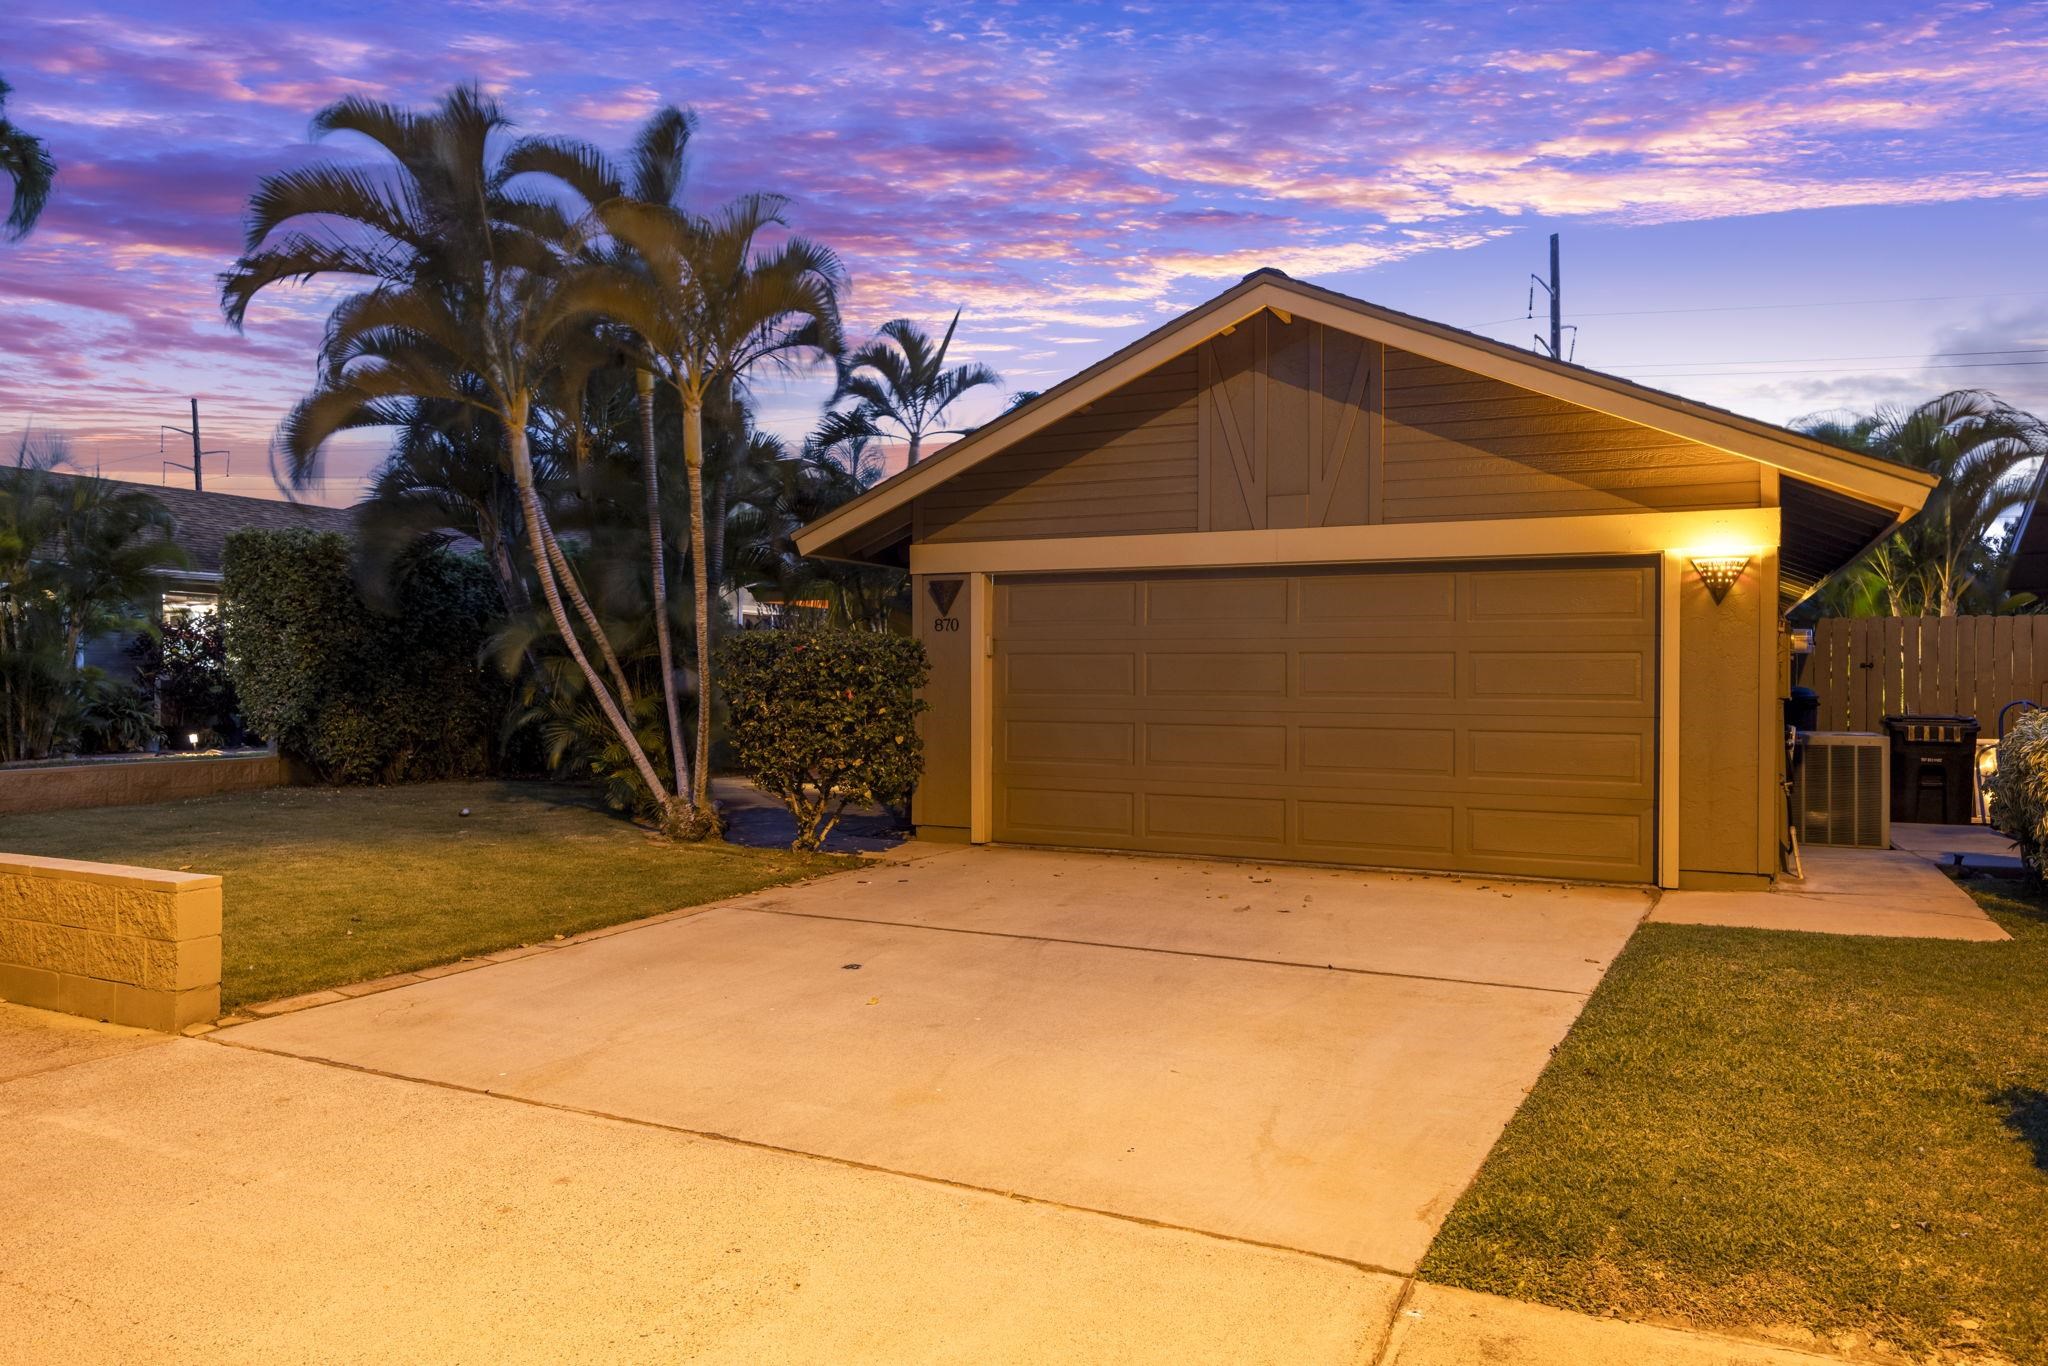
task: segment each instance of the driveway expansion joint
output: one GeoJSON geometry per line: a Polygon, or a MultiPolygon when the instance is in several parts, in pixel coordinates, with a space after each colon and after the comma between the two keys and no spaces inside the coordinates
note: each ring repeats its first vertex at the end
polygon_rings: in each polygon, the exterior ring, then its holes
{"type": "Polygon", "coordinates": [[[240,1042],[217,1033],[190,1041],[213,1045],[487,1099],[625,1125],[963,1191],[1239,1245],[1308,1258],[1368,1274],[1410,1280],[1413,1273],[1342,1256],[1155,1219],[866,1162],[726,1134],[484,1088],[240,1042]]]}
{"type": "Polygon", "coordinates": [[[725,909],[811,920],[964,935],[1200,959],[1204,960],[1426,982],[1480,988],[1522,991],[1587,999],[1591,992],[1518,983],[1279,959],[1005,931],[812,912],[764,906],[733,906],[725,909]]]}

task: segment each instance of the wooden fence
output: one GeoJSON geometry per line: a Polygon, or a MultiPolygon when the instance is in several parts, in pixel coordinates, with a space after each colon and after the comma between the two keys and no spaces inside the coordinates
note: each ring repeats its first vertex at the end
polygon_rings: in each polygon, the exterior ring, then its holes
{"type": "Polygon", "coordinates": [[[1820,730],[1880,732],[1883,716],[1906,713],[1977,716],[1984,739],[1996,737],[1998,714],[2008,702],[2024,698],[2048,704],[2048,616],[1967,616],[1953,617],[1822,619],[1815,628],[1813,651],[1800,681],[1818,693],[1820,730]]]}

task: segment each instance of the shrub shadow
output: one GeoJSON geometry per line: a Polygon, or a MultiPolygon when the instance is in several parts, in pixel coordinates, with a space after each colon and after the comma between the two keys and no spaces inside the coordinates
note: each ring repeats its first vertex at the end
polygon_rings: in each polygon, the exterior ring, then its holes
{"type": "Polygon", "coordinates": [[[1990,1099],[2001,1111],[2004,1124],[2031,1146],[2036,1168],[2048,1173],[2048,1090],[2030,1087],[2009,1087],[1992,1095],[1990,1099]]]}

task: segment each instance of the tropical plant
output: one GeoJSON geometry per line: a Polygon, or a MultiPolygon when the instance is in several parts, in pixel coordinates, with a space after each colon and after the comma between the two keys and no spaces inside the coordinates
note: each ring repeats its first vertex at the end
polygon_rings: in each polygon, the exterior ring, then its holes
{"type": "Polygon", "coordinates": [[[837,299],[844,275],[832,252],[801,236],[787,235],[769,246],[763,238],[784,226],[785,201],[776,195],[745,195],[707,216],[693,215],[672,204],[619,195],[599,204],[596,217],[613,242],[630,254],[630,267],[613,260],[584,266],[567,292],[578,306],[630,330],[644,357],[680,400],[688,500],[699,693],[692,810],[715,829],[708,768],[712,710],[712,597],[704,495],[706,407],[729,395],[743,396],[749,378],[762,366],[791,366],[813,358],[836,356],[842,348],[837,299]]]}
{"type": "Polygon", "coordinates": [[[19,240],[31,230],[48,202],[55,181],[57,166],[43,141],[13,124],[5,115],[5,102],[13,87],[0,78],[0,175],[7,178],[13,188],[9,214],[0,226],[9,240],[19,240]]]}
{"type": "Polygon", "coordinates": [[[856,399],[855,407],[829,415],[827,425],[845,429],[827,432],[828,441],[860,432],[886,437],[897,436],[907,443],[907,465],[917,464],[927,436],[957,434],[965,429],[941,427],[950,409],[966,394],[979,387],[1001,385],[1000,375],[978,362],[947,367],[946,360],[961,315],[957,310],[937,345],[914,321],[898,317],[881,325],[875,338],[846,356],[840,396],[856,399]]]}
{"type": "Polygon", "coordinates": [[[731,740],[736,762],[765,790],[781,798],[796,822],[795,850],[819,849],[848,804],[906,803],[922,771],[922,749],[915,718],[925,705],[916,695],[930,675],[924,646],[912,639],[861,630],[746,631],[721,643],[717,656],[731,710],[731,740]]]}
{"type": "Polygon", "coordinates": [[[901,570],[807,559],[798,554],[793,538],[801,527],[858,496],[884,476],[883,456],[872,436],[828,419],[793,458],[771,439],[762,439],[737,491],[731,529],[740,546],[734,563],[758,598],[782,603],[827,602],[827,622],[839,626],[886,630],[908,582],[901,570]]]}
{"type": "Polygon", "coordinates": [[[184,556],[170,539],[170,520],[161,503],[137,487],[91,477],[56,474],[46,468],[62,451],[37,454],[25,440],[15,467],[0,472],[0,761],[43,757],[76,738],[78,717],[90,679],[80,669],[81,646],[90,638],[109,632],[140,630],[147,622],[141,607],[157,592],[156,571],[184,563],[184,556]]]}
{"type": "Polygon", "coordinates": [[[228,667],[224,618],[220,612],[206,612],[164,622],[159,631],[140,633],[126,651],[134,662],[137,681],[152,700],[164,729],[176,736],[211,731],[230,743],[238,743],[243,737],[239,706],[228,667]]]}
{"type": "Polygon", "coordinates": [[[1861,417],[1821,417],[1798,424],[1804,433],[1836,445],[1934,473],[1941,480],[1920,512],[1826,590],[1824,608],[1843,614],[1925,615],[1954,616],[1967,605],[1994,607],[1999,587],[1991,543],[2001,522],[2030,497],[2038,464],[2048,453],[2048,423],[1979,390],[1957,390],[1910,408],[1888,405],[1861,417]]]}
{"type": "MultiPolygon", "coordinates": [[[[333,307],[323,342],[319,386],[289,415],[281,435],[294,480],[313,478],[324,441],[345,428],[403,424],[415,403],[436,402],[473,409],[497,425],[522,517],[532,571],[559,638],[636,771],[652,792],[665,789],[628,716],[632,698],[616,653],[575,576],[541,499],[531,434],[548,400],[576,390],[562,379],[588,355],[561,287],[572,234],[558,199],[513,185],[529,169],[523,143],[493,154],[509,124],[493,99],[465,85],[423,115],[359,97],[337,101],[313,119],[315,136],[352,132],[371,140],[396,164],[395,180],[341,163],[318,164],[266,177],[251,200],[244,254],[221,279],[224,313],[239,328],[255,296],[273,284],[335,275],[367,286],[333,307]]],[[[662,804],[663,828],[683,834],[696,824],[686,803],[670,800],[662,804]]]]}

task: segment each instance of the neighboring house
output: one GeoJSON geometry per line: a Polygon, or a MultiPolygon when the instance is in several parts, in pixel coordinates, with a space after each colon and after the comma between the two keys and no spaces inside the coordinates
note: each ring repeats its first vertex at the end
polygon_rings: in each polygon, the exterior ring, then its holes
{"type": "Polygon", "coordinates": [[[1920,508],[1933,477],[1784,430],[1263,271],[817,521],[797,536],[803,554],[907,567],[932,669],[926,771],[913,814],[924,837],[1699,886],[1760,885],[1778,873],[1783,814],[1785,611],[1920,508]]]}
{"type": "MultiPolygon", "coordinates": [[[[139,486],[163,503],[174,522],[173,539],[187,554],[186,566],[160,572],[161,591],[155,602],[135,605],[159,622],[218,611],[226,539],[234,532],[247,529],[277,530],[298,529],[354,535],[354,510],[297,504],[240,495],[143,484],[139,486]]],[[[125,651],[133,636],[102,637],[86,643],[83,662],[123,675],[133,666],[125,651]]],[[[54,472],[50,477],[61,480],[82,477],[54,472]]]]}

